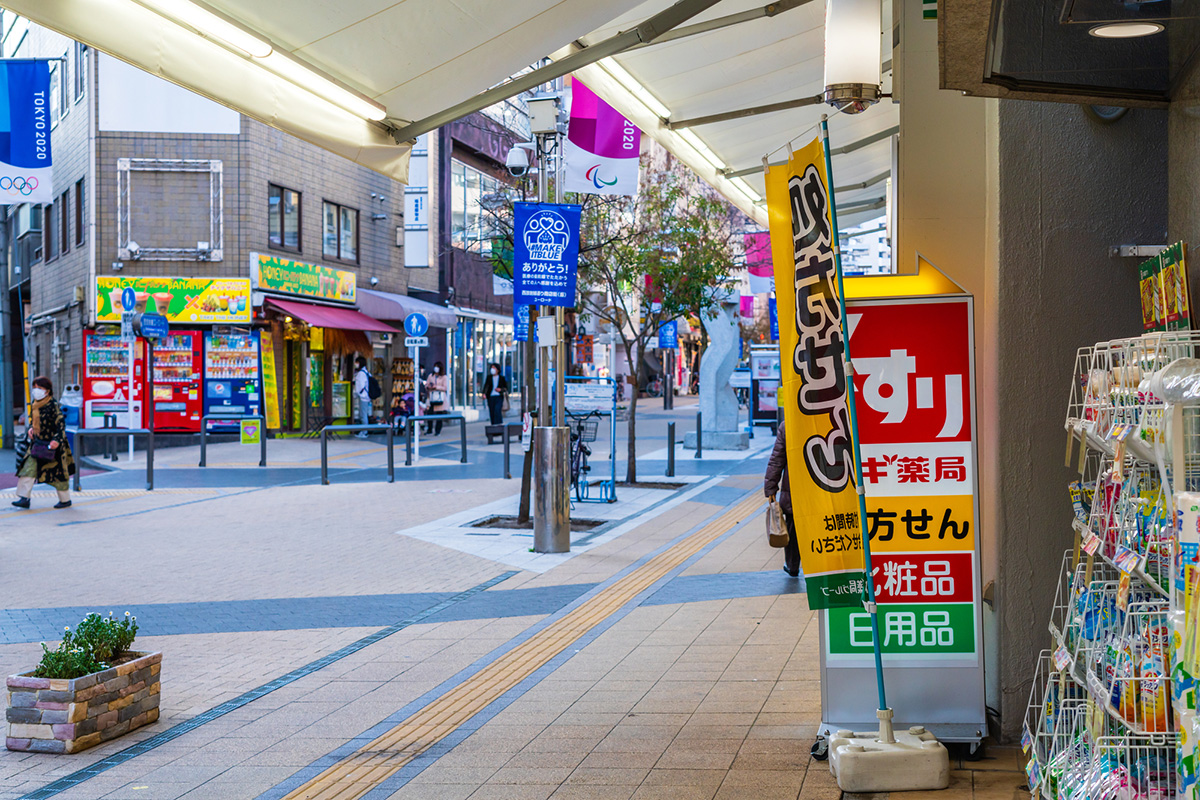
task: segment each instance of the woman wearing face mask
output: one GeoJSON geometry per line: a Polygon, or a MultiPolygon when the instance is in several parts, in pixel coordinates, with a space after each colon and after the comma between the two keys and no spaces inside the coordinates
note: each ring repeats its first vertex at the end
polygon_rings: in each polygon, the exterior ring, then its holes
{"type": "MultiPolygon", "coordinates": [[[[444,413],[448,389],[448,379],[444,372],[444,364],[438,360],[434,365],[431,374],[427,377],[425,384],[428,395],[428,414],[439,414],[444,413]]],[[[431,435],[437,435],[441,433],[442,427],[442,420],[438,419],[426,425],[425,432],[431,435]]]]}
{"type": "Polygon", "coordinates": [[[503,420],[503,407],[508,391],[508,386],[506,378],[500,374],[500,367],[498,363],[492,363],[489,368],[489,375],[484,381],[483,390],[488,406],[491,426],[501,425],[503,420]]]}
{"type": "Polygon", "coordinates": [[[57,509],[71,507],[68,479],[76,469],[67,439],[63,416],[53,393],[52,382],[42,375],[32,381],[32,403],[26,435],[17,442],[17,453],[18,499],[11,504],[18,508],[29,509],[32,490],[35,483],[49,484],[57,490],[59,502],[53,507],[57,509]]]}

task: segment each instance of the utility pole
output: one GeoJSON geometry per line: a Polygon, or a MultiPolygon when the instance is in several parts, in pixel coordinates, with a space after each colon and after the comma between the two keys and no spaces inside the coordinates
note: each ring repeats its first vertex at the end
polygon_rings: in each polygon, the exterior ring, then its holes
{"type": "Polygon", "coordinates": [[[3,262],[0,266],[0,415],[0,449],[9,449],[15,447],[12,412],[13,408],[11,318],[9,281],[11,274],[11,254],[9,253],[8,222],[7,211],[0,215],[0,253],[3,253],[3,262]]]}

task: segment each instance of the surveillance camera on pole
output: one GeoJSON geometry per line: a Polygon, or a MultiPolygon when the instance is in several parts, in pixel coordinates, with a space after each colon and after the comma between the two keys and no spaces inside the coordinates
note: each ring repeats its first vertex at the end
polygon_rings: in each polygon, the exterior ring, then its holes
{"type": "Polygon", "coordinates": [[[515,177],[522,177],[527,174],[533,160],[531,155],[536,153],[536,143],[529,142],[515,144],[507,154],[505,165],[509,173],[515,177]]]}

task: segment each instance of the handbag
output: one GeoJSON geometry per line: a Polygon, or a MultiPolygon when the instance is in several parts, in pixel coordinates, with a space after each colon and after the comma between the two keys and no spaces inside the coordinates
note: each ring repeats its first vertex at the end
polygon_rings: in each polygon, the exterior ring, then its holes
{"type": "Polygon", "coordinates": [[[507,394],[503,395],[502,412],[507,414],[510,410],[509,398],[507,394]]]}
{"type": "Polygon", "coordinates": [[[769,546],[776,548],[782,548],[786,546],[789,538],[781,506],[772,496],[766,514],[766,522],[769,546]]]}
{"type": "Polygon", "coordinates": [[[29,454],[39,461],[53,461],[56,457],[55,449],[51,448],[48,441],[37,439],[32,439],[29,449],[29,454]]]}

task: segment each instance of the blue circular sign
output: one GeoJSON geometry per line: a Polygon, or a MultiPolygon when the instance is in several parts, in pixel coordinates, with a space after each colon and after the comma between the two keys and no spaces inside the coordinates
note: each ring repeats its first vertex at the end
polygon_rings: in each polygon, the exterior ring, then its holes
{"type": "Polygon", "coordinates": [[[407,334],[414,337],[424,336],[430,326],[427,319],[422,313],[411,313],[404,319],[404,328],[407,334]]]}
{"type": "Polygon", "coordinates": [[[122,306],[124,311],[133,311],[136,305],[136,295],[134,289],[131,287],[127,287],[123,289],[121,297],[122,306]]]}

